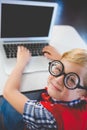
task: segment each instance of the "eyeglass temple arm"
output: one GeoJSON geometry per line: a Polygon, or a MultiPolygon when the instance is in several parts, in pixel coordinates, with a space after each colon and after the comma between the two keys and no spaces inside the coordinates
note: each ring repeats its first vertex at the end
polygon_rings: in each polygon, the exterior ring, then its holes
{"type": "Polygon", "coordinates": [[[78,88],[87,90],[87,86],[82,86],[80,84],[78,88]]]}

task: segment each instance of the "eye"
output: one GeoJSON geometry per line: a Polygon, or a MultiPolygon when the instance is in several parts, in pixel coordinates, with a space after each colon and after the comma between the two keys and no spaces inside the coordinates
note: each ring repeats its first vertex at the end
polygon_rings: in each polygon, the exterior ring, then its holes
{"type": "Polygon", "coordinates": [[[66,79],[66,83],[69,88],[72,88],[76,86],[77,82],[77,80],[75,76],[71,75],[67,75],[66,79]]]}
{"type": "Polygon", "coordinates": [[[69,79],[72,84],[76,84],[76,80],[74,78],[70,77],[70,79],[69,79]]]}
{"type": "Polygon", "coordinates": [[[53,65],[52,70],[55,74],[60,74],[61,72],[61,68],[58,67],[58,66],[54,66],[53,65]]]}
{"type": "Polygon", "coordinates": [[[56,76],[60,75],[63,71],[63,67],[64,68],[61,62],[57,61],[52,61],[54,62],[50,62],[50,66],[49,70],[52,75],[56,76]]]}

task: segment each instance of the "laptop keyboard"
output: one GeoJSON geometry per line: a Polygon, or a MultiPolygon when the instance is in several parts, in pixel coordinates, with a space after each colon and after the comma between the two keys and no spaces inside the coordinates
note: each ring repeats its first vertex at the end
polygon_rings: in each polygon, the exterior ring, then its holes
{"type": "Polygon", "coordinates": [[[47,43],[41,43],[29,44],[31,43],[27,44],[29,43],[23,44],[15,44],[11,43],[13,44],[5,44],[3,45],[7,58],[16,58],[17,54],[17,47],[20,45],[25,47],[30,50],[30,51],[33,57],[34,56],[39,56],[43,55],[42,51],[43,47],[47,46],[49,44],[47,43]]]}

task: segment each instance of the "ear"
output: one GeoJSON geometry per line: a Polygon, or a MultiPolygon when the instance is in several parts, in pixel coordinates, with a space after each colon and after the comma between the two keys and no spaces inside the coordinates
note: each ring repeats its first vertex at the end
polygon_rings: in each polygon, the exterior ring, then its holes
{"type": "Polygon", "coordinates": [[[84,96],[80,97],[80,100],[85,100],[87,103],[87,96],[84,96]]]}

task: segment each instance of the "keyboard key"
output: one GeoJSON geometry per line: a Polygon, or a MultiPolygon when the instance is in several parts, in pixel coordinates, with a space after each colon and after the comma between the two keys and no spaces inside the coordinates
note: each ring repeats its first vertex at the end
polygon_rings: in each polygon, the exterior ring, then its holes
{"type": "Polygon", "coordinates": [[[20,45],[25,47],[30,50],[30,51],[33,57],[34,56],[39,56],[43,55],[42,51],[43,47],[47,46],[49,44],[47,43],[37,43],[33,44],[35,43],[31,44],[30,43],[28,44],[29,43],[25,44],[26,43],[22,44],[15,44],[11,43],[13,44],[5,44],[3,45],[7,58],[16,58],[17,54],[17,47],[20,45]]]}

